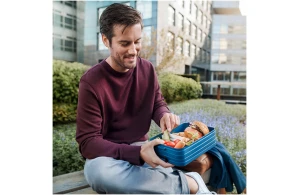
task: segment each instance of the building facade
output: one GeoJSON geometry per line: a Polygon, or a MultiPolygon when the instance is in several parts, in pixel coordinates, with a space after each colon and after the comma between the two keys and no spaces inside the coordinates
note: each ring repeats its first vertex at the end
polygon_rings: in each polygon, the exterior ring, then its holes
{"type": "Polygon", "coordinates": [[[53,1],[53,58],[73,62],[77,61],[79,62],[83,62],[82,56],[84,39],[83,35],[84,15],[84,2],[78,1],[53,1]]]}
{"type": "Polygon", "coordinates": [[[242,16],[239,7],[239,1],[213,1],[213,17],[211,37],[211,59],[209,69],[209,81],[211,81],[210,87],[205,89],[207,94],[216,94],[218,84],[222,83],[221,88],[221,95],[242,96],[246,97],[246,16],[242,16]]]}
{"type": "MultiPolygon", "coordinates": [[[[164,1],[147,1],[143,0],[129,1],[53,1],[53,58],[69,61],[76,61],[88,65],[94,65],[109,56],[109,52],[102,41],[100,32],[99,19],[106,7],[113,3],[121,3],[132,6],[141,12],[144,26],[143,33],[150,39],[149,43],[155,42],[150,34],[154,29],[157,33],[163,30],[167,32],[167,38],[172,41],[171,49],[181,53],[185,58],[184,62],[177,71],[178,74],[200,74],[201,83],[210,82],[210,84],[202,84],[205,93],[210,94],[216,94],[217,87],[218,83],[222,82],[221,89],[221,94],[228,95],[246,95],[246,16],[241,15],[238,1],[210,1],[188,0],[164,1]]],[[[160,61],[160,56],[156,54],[149,59],[154,66],[158,66],[160,61]]],[[[157,50],[162,46],[159,45],[161,36],[156,36],[157,50]]]]}

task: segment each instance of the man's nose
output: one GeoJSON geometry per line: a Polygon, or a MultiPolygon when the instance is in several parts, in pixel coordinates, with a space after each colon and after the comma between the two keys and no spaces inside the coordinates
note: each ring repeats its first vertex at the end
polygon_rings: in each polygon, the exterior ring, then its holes
{"type": "Polygon", "coordinates": [[[132,55],[136,55],[137,53],[137,49],[135,44],[133,44],[135,43],[131,44],[130,49],[129,47],[128,53],[132,55]]]}

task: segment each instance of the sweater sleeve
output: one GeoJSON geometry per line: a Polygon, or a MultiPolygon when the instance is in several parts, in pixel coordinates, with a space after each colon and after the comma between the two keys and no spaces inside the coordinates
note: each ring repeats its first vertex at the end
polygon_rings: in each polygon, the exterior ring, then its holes
{"type": "Polygon", "coordinates": [[[126,161],[136,165],[141,165],[145,162],[140,158],[140,154],[141,146],[134,146],[126,144],[120,144],[112,142],[103,138],[102,131],[102,121],[101,110],[99,102],[99,98],[93,89],[88,83],[81,79],[79,86],[78,102],[77,111],[77,119],[76,140],[79,145],[79,149],[83,157],[90,159],[97,158],[95,157],[105,156],[126,161]]]}
{"type": "Polygon", "coordinates": [[[170,113],[170,112],[169,108],[168,108],[163,96],[162,95],[158,81],[156,73],[154,71],[154,75],[155,91],[155,100],[154,105],[152,118],[159,127],[160,125],[160,120],[163,116],[166,113],[170,113]]]}

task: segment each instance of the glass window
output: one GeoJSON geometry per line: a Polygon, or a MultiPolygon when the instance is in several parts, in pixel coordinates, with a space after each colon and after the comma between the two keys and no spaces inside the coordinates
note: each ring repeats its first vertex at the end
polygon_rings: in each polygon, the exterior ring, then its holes
{"type": "Polygon", "coordinates": [[[199,27],[198,29],[198,33],[196,34],[198,34],[198,38],[201,43],[202,37],[202,31],[199,27]]]}
{"type": "Polygon", "coordinates": [[[212,49],[219,49],[220,46],[219,45],[220,42],[217,40],[213,40],[212,43],[212,49]]]}
{"type": "Polygon", "coordinates": [[[102,38],[101,33],[97,33],[98,35],[98,50],[108,50],[108,49],[104,44],[102,40],[102,38]]]}
{"type": "Polygon", "coordinates": [[[212,28],[212,33],[215,34],[219,34],[220,32],[220,27],[221,29],[220,25],[213,25],[212,28]]]}
{"type": "Polygon", "coordinates": [[[227,59],[227,63],[229,64],[240,65],[241,59],[241,57],[239,56],[235,56],[231,55],[226,57],[229,59],[227,59]]]}
{"type": "Polygon", "coordinates": [[[222,25],[221,24],[219,33],[222,34],[228,34],[228,26],[226,25],[222,25]]]}
{"type": "Polygon", "coordinates": [[[196,39],[197,37],[197,29],[196,25],[193,24],[192,27],[191,34],[192,32],[191,36],[196,39]]]}
{"type": "Polygon", "coordinates": [[[213,54],[211,57],[211,63],[217,64],[219,60],[219,55],[217,54],[213,54]]]}
{"type": "Polygon", "coordinates": [[[174,34],[172,32],[168,32],[167,36],[168,38],[168,47],[170,51],[174,51],[174,34]]]}
{"type": "Polygon", "coordinates": [[[177,50],[178,54],[183,54],[183,39],[181,37],[177,37],[177,50]]]}
{"type": "Polygon", "coordinates": [[[246,81],[246,72],[234,72],[234,81],[246,81]]]}
{"type": "Polygon", "coordinates": [[[226,64],[227,62],[227,56],[223,53],[222,52],[219,56],[219,64],[226,64]]]}
{"type": "Polygon", "coordinates": [[[64,19],[64,27],[68,29],[71,29],[76,30],[76,20],[72,18],[66,17],[64,17],[65,21],[64,19]]]}
{"type": "Polygon", "coordinates": [[[192,44],[191,51],[191,56],[193,59],[196,55],[196,45],[192,44]]]}
{"type": "Polygon", "coordinates": [[[202,24],[202,18],[203,14],[201,10],[199,8],[199,10],[198,14],[199,12],[197,20],[198,19],[199,20],[199,24],[202,24]]]}
{"type": "Polygon", "coordinates": [[[188,35],[191,35],[191,22],[188,20],[186,20],[186,26],[188,33],[188,35]]]}
{"type": "Polygon", "coordinates": [[[76,3],[78,2],[74,1],[64,1],[65,5],[69,5],[68,6],[76,8],[76,3]]]}
{"type": "Polygon", "coordinates": [[[200,58],[200,48],[198,46],[196,49],[196,57],[198,61],[200,58]]]}
{"type": "Polygon", "coordinates": [[[193,18],[197,19],[198,8],[194,3],[193,5],[192,14],[193,18]]]}
{"type": "Polygon", "coordinates": [[[204,14],[203,19],[203,25],[206,29],[207,22],[207,18],[204,14]]]}
{"type": "Polygon", "coordinates": [[[206,52],[206,63],[210,63],[210,52],[206,52]]]}
{"type": "Polygon", "coordinates": [[[227,40],[222,38],[221,40],[220,38],[220,49],[227,49],[227,44],[228,44],[227,40]]]}
{"type": "Polygon", "coordinates": [[[63,40],[59,38],[53,38],[53,50],[63,50],[63,40]]]}
{"type": "Polygon", "coordinates": [[[185,41],[184,46],[184,55],[186,56],[190,56],[190,42],[189,41],[185,41]]]}
{"type": "Polygon", "coordinates": [[[242,57],[241,60],[241,65],[246,65],[246,60],[247,62],[246,57],[242,57]]]}
{"type": "Polygon", "coordinates": [[[206,51],[203,49],[202,49],[201,62],[204,63],[206,62],[206,51]]]}
{"type": "Polygon", "coordinates": [[[63,27],[63,16],[57,14],[53,14],[53,25],[56,26],[63,27]]]}
{"type": "Polygon", "coordinates": [[[142,16],[143,20],[144,19],[152,18],[152,1],[143,1],[139,0],[136,2],[136,6],[137,10],[141,12],[142,16]]]}
{"type": "Polygon", "coordinates": [[[207,36],[207,40],[206,45],[207,49],[210,49],[211,40],[210,36],[207,36]]]}
{"type": "Polygon", "coordinates": [[[204,43],[206,36],[206,35],[203,31],[202,33],[202,42],[204,43]]]}
{"type": "Polygon", "coordinates": [[[143,29],[143,43],[146,45],[151,45],[152,39],[152,27],[150,26],[145,26],[143,29]]]}
{"type": "Polygon", "coordinates": [[[210,28],[211,21],[208,19],[207,22],[207,27],[210,28]]]}
{"type": "Polygon", "coordinates": [[[64,51],[75,52],[76,52],[76,41],[66,40],[64,40],[64,51]]]}
{"type": "Polygon", "coordinates": [[[175,26],[175,9],[171,6],[169,4],[168,11],[168,24],[171,26],[175,26]]]}
{"type": "Polygon", "coordinates": [[[100,17],[105,9],[107,8],[105,7],[101,8],[99,8],[98,11],[98,19],[97,23],[98,27],[100,24],[99,19],[100,21],[100,17]]]}
{"type": "Polygon", "coordinates": [[[180,30],[181,29],[183,32],[184,30],[184,19],[182,14],[178,13],[178,24],[177,24],[180,30]]]}

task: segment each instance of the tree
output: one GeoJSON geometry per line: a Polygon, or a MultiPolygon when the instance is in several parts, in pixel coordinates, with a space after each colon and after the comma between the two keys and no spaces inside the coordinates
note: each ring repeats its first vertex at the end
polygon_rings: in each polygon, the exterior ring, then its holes
{"type": "Polygon", "coordinates": [[[140,54],[140,56],[146,59],[150,60],[151,57],[156,56],[156,61],[157,66],[155,67],[157,74],[160,74],[166,72],[178,73],[182,74],[184,70],[185,57],[182,51],[182,41],[181,44],[178,40],[183,38],[180,35],[184,36],[182,32],[177,33],[176,35],[172,33],[167,30],[163,29],[158,32],[154,29],[151,33],[151,40],[149,36],[144,35],[142,43],[142,51],[140,54]],[[157,38],[158,33],[159,35],[157,38]]]}

